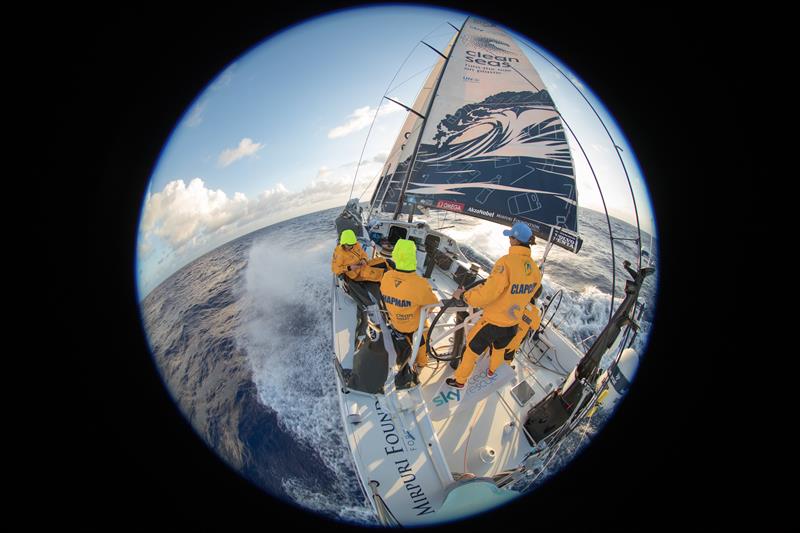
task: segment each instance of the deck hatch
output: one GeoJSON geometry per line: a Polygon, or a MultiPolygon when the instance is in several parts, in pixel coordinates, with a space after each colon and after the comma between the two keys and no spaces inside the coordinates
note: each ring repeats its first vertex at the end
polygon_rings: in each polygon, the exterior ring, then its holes
{"type": "Polygon", "coordinates": [[[534,392],[530,385],[526,381],[522,381],[522,382],[512,389],[511,393],[514,398],[521,407],[534,395],[534,392]]]}

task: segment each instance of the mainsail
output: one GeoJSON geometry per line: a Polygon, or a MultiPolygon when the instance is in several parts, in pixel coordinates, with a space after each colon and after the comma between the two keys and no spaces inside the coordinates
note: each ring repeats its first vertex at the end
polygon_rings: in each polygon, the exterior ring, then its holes
{"type": "Polygon", "coordinates": [[[442,60],[430,75],[414,109],[430,106],[426,119],[410,114],[395,146],[406,143],[405,151],[414,146],[415,127],[422,128],[418,150],[388,161],[373,199],[382,211],[394,212],[399,199],[408,213],[417,206],[456,212],[510,226],[519,221],[527,222],[536,236],[577,253],[582,242],[577,233],[577,194],[573,163],[561,118],[539,75],[511,37],[495,24],[470,16],[451,47],[447,61],[442,60]],[[439,70],[442,78],[434,95],[431,90],[439,70]]]}

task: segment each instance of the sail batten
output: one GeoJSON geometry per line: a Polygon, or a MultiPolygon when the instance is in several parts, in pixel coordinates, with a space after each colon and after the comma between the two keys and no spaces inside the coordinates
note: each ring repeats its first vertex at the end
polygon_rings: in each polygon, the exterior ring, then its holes
{"type": "Polygon", "coordinates": [[[509,226],[518,221],[526,222],[538,237],[546,239],[558,234],[557,245],[577,252],[581,245],[577,224],[577,193],[574,167],[563,120],[539,75],[514,40],[498,25],[470,16],[439,66],[440,76],[436,81],[436,88],[425,95],[426,108],[415,104],[414,109],[426,109],[426,120],[418,119],[415,125],[423,127],[415,138],[417,149],[396,160],[395,174],[405,177],[401,186],[387,181],[380,206],[386,211],[390,204],[395,213],[421,208],[438,209],[462,213],[509,226]]]}

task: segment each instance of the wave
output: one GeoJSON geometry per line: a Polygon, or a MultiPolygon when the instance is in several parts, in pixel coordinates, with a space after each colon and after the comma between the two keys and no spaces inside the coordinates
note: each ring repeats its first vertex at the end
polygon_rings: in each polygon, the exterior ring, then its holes
{"type": "Polygon", "coordinates": [[[332,482],[322,486],[324,478],[286,478],[282,480],[283,490],[298,504],[324,514],[334,512],[339,519],[360,521],[372,513],[358,485],[341,422],[330,341],[330,272],[328,267],[331,252],[320,234],[304,241],[305,247],[298,249],[289,240],[272,234],[270,239],[255,241],[250,249],[247,269],[244,275],[243,305],[245,318],[241,327],[240,342],[246,349],[261,402],[276,413],[279,426],[313,451],[332,474],[332,482]]]}

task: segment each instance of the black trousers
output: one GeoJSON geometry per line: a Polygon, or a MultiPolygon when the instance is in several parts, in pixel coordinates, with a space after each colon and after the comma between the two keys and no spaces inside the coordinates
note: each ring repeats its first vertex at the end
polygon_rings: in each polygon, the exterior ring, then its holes
{"type": "Polygon", "coordinates": [[[354,281],[345,277],[344,281],[349,291],[349,294],[360,304],[365,307],[373,304],[368,295],[371,294],[378,304],[381,300],[380,284],[376,282],[362,281],[354,281]]]}
{"type": "Polygon", "coordinates": [[[473,336],[469,343],[469,347],[475,354],[479,355],[485,351],[490,345],[496,349],[505,348],[513,339],[517,332],[517,325],[505,327],[487,323],[473,336]]]}

